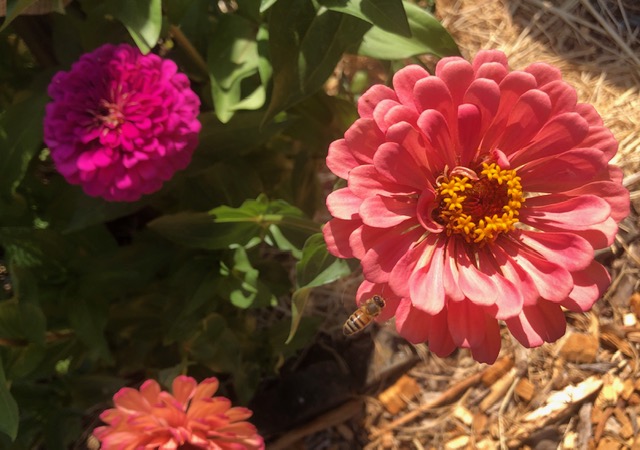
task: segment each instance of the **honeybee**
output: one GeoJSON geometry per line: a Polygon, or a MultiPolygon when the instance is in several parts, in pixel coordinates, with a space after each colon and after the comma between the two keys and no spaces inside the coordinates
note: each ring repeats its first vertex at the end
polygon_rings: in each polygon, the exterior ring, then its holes
{"type": "Polygon", "coordinates": [[[353,312],[343,325],[343,334],[346,336],[352,336],[359,333],[372,323],[375,317],[377,317],[385,306],[385,300],[379,295],[375,295],[367,300],[358,309],[353,312]]]}

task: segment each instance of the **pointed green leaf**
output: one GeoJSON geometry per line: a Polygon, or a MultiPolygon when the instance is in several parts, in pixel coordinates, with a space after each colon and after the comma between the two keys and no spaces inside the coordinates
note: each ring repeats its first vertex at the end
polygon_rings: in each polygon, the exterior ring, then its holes
{"type": "MultiPolygon", "coordinates": [[[[211,34],[209,42],[207,59],[210,76],[212,96],[216,114],[220,121],[225,123],[230,120],[235,110],[252,106],[256,109],[262,107],[263,103],[258,102],[259,98],[254,98],[241,104],[242,98],[241,81],[257,73],[259,60],[255,29],[253,24],[239,15],[229,14],[220,16],[215,32],[211,34]]],[[[264,95],[261,101],[264,102],[264,95]]]]}
{"type": "Polygon", "coordinates": [[[292,298],[291,325],[289,334],[284,344],[289,344],[295,336],[302,319],[302,314],[307,304],[312,288],[302,287],[293,292],[292,298]]]}
{"type": "Polygon", "coordinates": [[[316,12],[311,3],[294,0],[279,0],[271,11],[269,27],[269,40],[271,59],[273,67],[273,87],[272,98],[265,116],[265,121],[317,91],[331,74],[344,52],[353,47],[360,40],[364,33],[371,25],[366,22],[352,16],[324,9],[316,12]]]}
{"type": "Polygon", "coordinates": [[[114,16],[118,18],[125,26],[138,47],[143,54],[149,53],[152,48],[156,46],[161,31],[162,23],[162,0],[118,0],[111,10],[114,16]]]}
{"type": "Polygon", "coordinates": [[[358,18],[366,21],[386,31],[406,37],[411,37],[411,33],[407,17],[401,0],[321,0],[319,3],[332,10],[351,15],[358,18]]]}
{"type": "Polygon", "coordinates": [[[28,164],[41,148],[43,136],[42,125],[46,104],[49,98],[43,86],[40,92],[31,95],[24,100],[9,107],[0,117],[0,171],[0,195],[5,198],[11,198],[17,187],[20,183],[27,169],[28,164]]]}
{"type": "Polygon", "coordinates": [[[365,33],[361,44],[358,50],[359,54],[375,58],[389,60],[398,60],[422,54],[432,54],[439,57],[455,55],[460,55],[459,49],[451,36],[435,17],[423,9],[413,4],[404,2],[405,8],[411,29],[412,37],[405,37],[392,33],[375,26],[365,33]]]}
{"type": "Polygon", "coordinates": [[[302,258],[296,265],[296,282],[298,287],[315,287],[330,283],[340,278],[349,274],[350,270],[345,260],[337,258],[328,252],[322,233],[318,233],[310,237],[304,245],[302,258]]]}
{"type": "Polygon", "coordinates": [[[5,0],[6,6],[6,15],[3,23],[0,27],[0,32],[4,30],[12,21],[38,0],[5,0]]]}

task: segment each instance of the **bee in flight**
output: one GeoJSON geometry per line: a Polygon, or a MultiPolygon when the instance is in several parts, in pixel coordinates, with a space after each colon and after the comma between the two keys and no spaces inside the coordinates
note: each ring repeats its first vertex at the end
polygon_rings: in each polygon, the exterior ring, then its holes
{"type": "Polygon", "coordinates": [[[377,317],[385,306],[385,300],[379,295],[375,295],[367,300],[357,310],[353,312],[343,325],[343,334],[346,336],[352,336],[359,333],[372,323],[375,317],[377,317]]]}

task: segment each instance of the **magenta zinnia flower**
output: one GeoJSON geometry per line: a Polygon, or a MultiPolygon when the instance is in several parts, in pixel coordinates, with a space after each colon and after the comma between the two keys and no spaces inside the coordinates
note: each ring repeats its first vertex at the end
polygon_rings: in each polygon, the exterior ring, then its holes
{"type": "Polygon", "coordinates": [[[178,170],[184,169],[190,162],[201,126],[197,119],[200,103],[199,98],[190,88],[189,80],[183,73],[177,73],[176,63],[153,54],[142,55],[138,49],[126,44],[116,46],[107,44],[89,53],[85,54],[74,64],[69,72],[57,72],[47,90],[53,101],[47,105],[44,123],[44,138],[57,169],[70,184],[80,184],[88,195],[101,197],[110,201],[136,201],[143,195],[157,191],[178,170]]]}
{"type": "Polygon", "coordinates": [[[250,410],[240,407],[231,407],[230,401],[223,397],[212,397],[219,385],[217,378],[207,378],[198,385],[193,378],[186,376],[179,376],[174,379],[171,394],[161,390],[156,380],[147,380],[139,389],[123,388],[113,396],[116,408],[105,410],[99,417],[108,425],[96,428],[93,433],[96,438],[101,441],[101,450],[122,450],[167,449],[190,450],[202,449],[213,450],[257,450],[264,449],[263,438],[257,434],[256,428],[245,420],[253,414],[250,410]]]}
{"type": "Polygon", "coordinates": [[[380,321],[395,315],[398,332],[411,342],[427,342],[433,352],[444,357],[458,347],[470,348],[476,361],[495,362],[500,348],[499,319],[505,322],[510,332],[527,348],[554,341],[564,334],[566,324],[562,307],[575,311],[588,310],[611,282],[606,269],[594,260],[594,250],[612,244],[619,221],[629,213],[629,194],[621,185],[622,171],[608,163],[617,151],[617,142],[592,106],[578,102],[575,90],[562,80],[558,69],[539,62],[521,71],[510,71],[505,54],[498,51],[482,51],[471,64],[457,56],[440,60],[433,75],[416,65],[403,68],[393,77],[393,89],[381,85],[373,86],[358,101],[360,117],[329,150],[327,165],[336,175],[348,181],[347,187],[334,191],[326,201],[333,218],[323,229],[329,250],[338,257],[360,259],[366,280],[358,293],[360,301],[376,293],[387,299],[387,310],[380,321]]]}

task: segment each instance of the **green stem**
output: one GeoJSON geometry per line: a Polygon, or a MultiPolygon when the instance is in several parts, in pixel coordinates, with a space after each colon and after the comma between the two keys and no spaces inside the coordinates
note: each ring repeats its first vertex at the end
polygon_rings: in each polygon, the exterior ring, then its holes
{"type": "Polygon", "coordinates": [[[175,41],[184,51],[187,56],[202,73],[205,77],[209,78],[209,70],[206,62],[195,47],[177,25],[170,25],[170,33],[175,41]]]}

